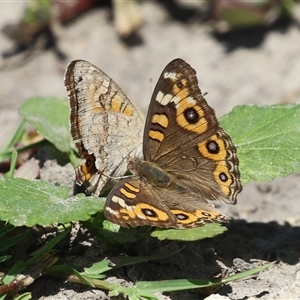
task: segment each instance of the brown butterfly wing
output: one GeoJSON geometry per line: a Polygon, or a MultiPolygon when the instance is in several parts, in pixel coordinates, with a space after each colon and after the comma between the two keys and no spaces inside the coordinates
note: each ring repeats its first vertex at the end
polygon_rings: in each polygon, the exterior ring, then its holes
{"type": "Polygon", "coordinates": [[[230,137],[219,125],[213,110],[204,99],[199,88],[195,70],[191,66],[181,59],[175,59],[166,66],[161,75],[155,88],[150,104],[144,134],[144,153],[145,159],[155,163],[172,175],[177,184],[186,188],[191,192],[199,195],[200,199],[217,199],[232,204],[236,203],[236,196],[242,189],[238,167],[239,163],[235,148],[230,137]]]}
{"type": "Polygon", "coordinates": [[[107,197],[104,212],[106,219],[123,227],[133,227],[146,225],[150,226],[165,227],[174,227],[176,224],[176,219],[164,202],[158,197],[158,191],[145,181],[141,179],[126,178],[119,181],[112,189],[107,197]]]}

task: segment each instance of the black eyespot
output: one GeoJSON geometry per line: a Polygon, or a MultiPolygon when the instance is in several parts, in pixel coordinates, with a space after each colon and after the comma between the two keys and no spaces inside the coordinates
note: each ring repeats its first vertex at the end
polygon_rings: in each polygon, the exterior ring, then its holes
{"type": "Polygon", "coordinates": [[[91,154],[86,157],[86,161],[85,164],[87,168],[88,168],[92,167],[95,161],[95,158],[93,154],[91,154]]]}
{"type": "Polygon", "coordinates": [[[220,173],[219,175],[219,179],[223,182],[226,182],[228,180],[228,176],[224,173],[220,173]]]}
{"type": "Polygon", "coordinates": [[[180,89],[184,87],[183,83],[180,81],[176,83],[177,87],[180,89]]]}
{"type": "Polygon", "coordinates": [[[192,108],[187,108],[183,113],[185,118],[187,122],[191,124],[195,124],[199,121],[200,117],[196,109],[192,108]]]}
{"type": "Polygon", "coordinates": [[[209,153],[214,154],[218,154],[220,150],[218,143],[217,143],[214,141],[209,141],[206,145],[206,147],[209,153]]]}
{"type": "Polygon", "coordinates": [[[176,214],[177,219],[180,220],[187,220],[188,218],[188,216],[184,214],[176,214]]]}
{"type": "Polygon", "coordinates": [[[97,173],[98,171],[95,165],[95,158],[93,154],[91,154],[84,157],[86,158],[85,165],[86,170],[83,170],[83,172],[87,172],[93,174],[97,173]]]}
{"type": "Polygon", "coordinates": [[[153,210],[149,209],[142,209],[143,214],[148,217],[153,217],[151,218],[157,217],[157,215],[153,210]]]}
{"type": "Polygon", "coordinates": [[[92,163],[91,159],[87,159],[86,161],[86,165],[88,169],[90,167],[92,163]]]}

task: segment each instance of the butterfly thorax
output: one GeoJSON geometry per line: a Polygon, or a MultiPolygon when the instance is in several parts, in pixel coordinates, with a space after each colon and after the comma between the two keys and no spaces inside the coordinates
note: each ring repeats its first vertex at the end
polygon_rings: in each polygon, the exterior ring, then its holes
{"type": "Polygon", "coordinates": [[[171,179],[165,170],[164,170],[155,164],[147,161],[145,161],[139,158],[135,157],[135,158],[131,159],[128,164],[128,169],[131,173],[144,177],[147,181],[147,182],[153,186],[164,188],[170,187],[171,179]]]}
{"type": "Polygon", "coordinates": [[[160,167],[156,164],[152,162],[142,160],[142,159],[136,157],[129,161],[128,166],[128,170],[132,173],[142,178],[149,184],[153,187],[167,189],[170,191],[176,191],[177,195],[184,194],[188,190],[181,185],[178,185],[174,176],[170,174],[165,170],[160,167]]]}

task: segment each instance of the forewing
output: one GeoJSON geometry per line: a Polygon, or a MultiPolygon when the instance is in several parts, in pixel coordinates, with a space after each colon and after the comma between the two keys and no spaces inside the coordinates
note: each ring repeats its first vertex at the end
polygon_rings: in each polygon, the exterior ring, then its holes
{"type": "Polygon", "coordinates": [[[191,66],[181,59],[176,59],[166,66],[159,79],[154,91],[147,117],[144,134],[144,153],[145,159],[155,163],[174,176],[179,185],[189,188],[193,192],[198,194],[204,199],[220,200],[231,204],[236,203],[236,196],[242,189],[238,167],[239,163],[235,148],[230,137],[219,125],[213,109],[208,105],[199,88],[195,70],[191,66]]]}
{"type": "Polygon", "coordinates": [[[69,95],[69,100],[71,109],[70,114],[70,119],[71,133],[80,154],[82,158],[86,159],[86,162],[76,169],[76,180],[80,184],[87,180],[90,184],[89,193],[98,195],[111,176],[114,177],[123,175],[127,168],[127,161],[128,157],[137,156],[142,156],[142,133],[144,122],[144,116],[122,91],[120,87],[107,75],[97,67],[86,61],[80,60],[76,60],[71,62],[67,69],[65,76],[65,85],[69,95]]]}

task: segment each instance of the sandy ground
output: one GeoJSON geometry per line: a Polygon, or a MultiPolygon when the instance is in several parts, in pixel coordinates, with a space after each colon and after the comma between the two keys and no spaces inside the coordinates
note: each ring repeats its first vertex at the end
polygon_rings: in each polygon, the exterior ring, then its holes
{"type": "MultiPolygon", "coordinates": [[[[71,60],[81,58],[89,61],[98,66],[111,76],[142,109],[146,111],[155,82],[166,64],[177,56],[183,58],[196,69],[200,86],[203,92],[208,92],[206,98],[210,105],[216,109],[216,115],[221,116],[237,105],[253,103],[261,106],[271,104],[290,102],[300,103],[299,91],[300,83],[300,34],[297,22],[256,32],[219,39],[215,38],[208,27],[197,22],[184,23],[172,18],[166,9],[159,3],[152,1],[140,4],[145,22],[140,31],[143,43],[134,47],[128,47],[120,41],[109,18],[110,12],[108,8],[94,9],[67,26],[60,28],[58,46],[68,56],[65,62],[60,61],[51,49],[37,54],[21,65],[0,71],[0,148],[4,145],[17,127],[21,119],[18,113],[18,107],[28,98],[36,95],[62,97],[67,96],[63,83],[63,76],[67,65],[71,60]]],[[[151,262],[126,269],[118,277],[129,281],[180,278],[205,278],[216,271],[215,257],[229,267],[236,266],[236,258],[244,259],[243,269],[257,260],[270,261],[277,260],[279,263],[257,276],[225,286],[206,299],[300,299],[300,235],[299,174],[294,174],[270,183],[247,183],[235,207],[225,206],[221,208],[223,212],[234,218],[225,234],[210,240],[188,243],[162,242],[152,240],[140,242],[127,248],[127,255],[148,255],[162,253],[183,247],[184,251],[163,261],[151,262]],[[213,248],[216,255],[210,254],[213,248]]],[[[48,278],[44,278],[32,287],[33,299],[38,299],[43,296],[47,299],[106,299],[105,294],[96,291],[48,278]]],[[[24,2],[0,2],[0,26],[18,19],[24,6],[24,2]]],[[[195,292],[173,293],[169,299],[198,299],[206,297],[195,292]]],[[[13,45],[4,35],[0,33],[0,52],[8,49],[13,45]]],[[[100,251],[94,257],[100,259],[111,254],[118,255],[118,250],[109,249],[104,253],[100,251]]],[[[295,8],[295,19],[300,21],[300,6],[295,8]]]]}

